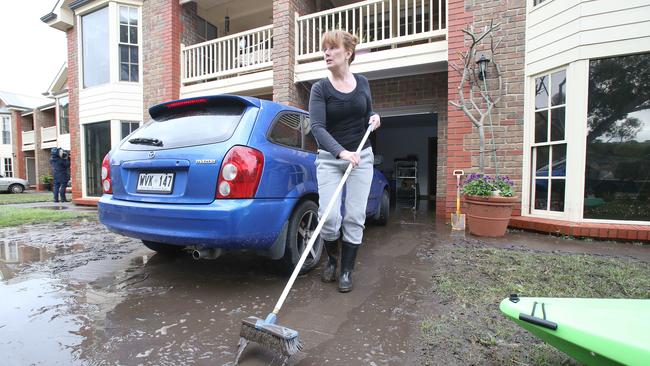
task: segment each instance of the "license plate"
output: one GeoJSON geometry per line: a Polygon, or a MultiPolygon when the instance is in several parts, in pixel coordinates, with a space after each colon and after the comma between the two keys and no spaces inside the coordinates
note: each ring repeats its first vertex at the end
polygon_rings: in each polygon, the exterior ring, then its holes
{"type": "Polygon", "coordinates": [[[137,192],[148,193],[163,193],[167,194],[172,192],[173,183],[174,179],[174,173],[140,173],[138,179],[137,188],[137,192]]]}

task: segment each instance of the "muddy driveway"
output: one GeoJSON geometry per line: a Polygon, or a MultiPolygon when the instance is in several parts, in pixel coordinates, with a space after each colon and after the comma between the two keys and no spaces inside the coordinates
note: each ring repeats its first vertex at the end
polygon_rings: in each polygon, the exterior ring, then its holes
{"type": "MultiPolygon", "coordinates": [[[[137,241],[110,233],[94,220],[37,225],[0,229],[1,256],[0,267],[0,352],[4,365],[150,364],[161,365],[199,364],[222,365],[234,360],[241,320],[250,315],[264,317],[273,307],[287,280],[270,261],[241,255],[226,255],[216,260],[193,261],[189,255],[175,258],[164,257],[148,250],[137,241]]],[[[306,345],[304,352],[294,357],[292,364],[309,365],[402,365],[415,363],[420,318],[418,314],[427,303],[424,298],[430,278],[430,262],[421,261],[416,254],[418,246],[436,246],[435,222],[426,214],[415,216],[408,212],[403,217],[394,217],[387,227],[369,226],[366,232],[366,246],[360,251],[355,278],[355,290],[347,294],[337,293],[336,284],[322,284],[319,278],[320,268],[298,279],[279,317],[279,323],[298,330],[306,345]]],[[[280,364],[272,354],[251,344],[243,354],[240,365],[280,364]]]]}

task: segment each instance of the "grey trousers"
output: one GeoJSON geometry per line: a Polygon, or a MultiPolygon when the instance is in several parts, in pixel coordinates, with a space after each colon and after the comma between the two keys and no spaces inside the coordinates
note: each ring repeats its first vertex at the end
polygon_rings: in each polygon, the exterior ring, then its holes
{"type": "MultiPolygon", "coordinates": [[[[359,165],[351,171],[345,186],[346,195],[344,205],[344,218],[341,214],[341,193],[337,198],[332,210],[327,218],[320,235],[325,241],[334,241],[339,238],[341,225],[343,229],[343,240],[351,244],[361,244],[363,236],[367,202],[373,177],[373,165],[374,157],[372,148],[369,147],[361,151],[359,165]]],[[[348,160],[338,159],[328,152],[320,149],[316,161],[319,196],[319,219],[323,216],[325,210],[349,164],[348,160]]]]}

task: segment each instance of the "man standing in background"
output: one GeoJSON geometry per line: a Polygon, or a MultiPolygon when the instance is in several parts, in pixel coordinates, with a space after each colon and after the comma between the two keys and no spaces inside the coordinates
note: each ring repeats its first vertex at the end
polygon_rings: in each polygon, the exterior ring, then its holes
{"type": "Polygon", "coordinates": [[[61,148],[52,148],[51,154],[50,163],[54,180],[53,188],[54,202],[67,202],[65,194],[68,182],[70,178],[70,168],[69,153],[61,148]]]}

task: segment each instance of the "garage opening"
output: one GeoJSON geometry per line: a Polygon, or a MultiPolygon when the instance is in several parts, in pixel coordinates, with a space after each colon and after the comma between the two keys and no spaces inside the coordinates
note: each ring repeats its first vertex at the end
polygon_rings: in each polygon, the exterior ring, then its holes
{"type": "Polygon", "coordinates": [[[375,167],[383,172],[390,183],[392,206],[399,209],[408,208],[419,210],[424,209],[435,214],[437,159],[437,113],[422,113],[382,117],[382,126],[372,138],[373,150],[381,162],[375,167]]]}

